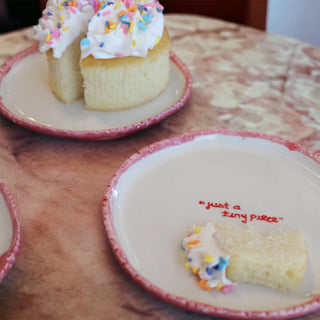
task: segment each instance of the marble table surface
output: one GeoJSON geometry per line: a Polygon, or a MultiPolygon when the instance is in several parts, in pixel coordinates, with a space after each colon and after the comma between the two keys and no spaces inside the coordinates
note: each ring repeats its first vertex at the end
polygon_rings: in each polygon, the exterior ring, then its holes
{"type": "MultiPolygon", "coordinates": [[[[116,170],[129,156],[151,143],[188,132],[211,128],[224,128],[276,135],[302,145],[313,151],[320,151],[320,49],[301,42],[218,20],[195,16],[171,14],[166,16],[166,24],[172,40],[172,51],[181,58],[188,67],[193,77],[192,95],[186,105],[176,113],[155,126],[123,138],[106,141],[76,141],[42,135],[20,127],[0,115],[0,179],[7,184],[14,195],[20,214],[22,233],[22,243],[18,259],[0,286],[0,319],[168,319],[213,319],[211,317],[186,311],[160,301],[136,285],[120,268],[109,245],[102,220],[102,201],[107,184],[116,170]]],[[[13,55],[34,43],[32,28],[0,35],[0,65],[13,55]]],[[[300,319],[320,319],[320,310],[300,319]]]]}

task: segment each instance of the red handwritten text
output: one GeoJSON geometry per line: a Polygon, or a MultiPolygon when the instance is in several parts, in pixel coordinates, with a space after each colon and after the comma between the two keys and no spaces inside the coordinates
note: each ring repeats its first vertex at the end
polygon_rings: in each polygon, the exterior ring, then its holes
{"type": "Polygon", "coordinates": [[[284,219],[281,217],[271,216],[263,214],[262,215],[258,214],[244,213],[241,212],[241,208],[240,204],[232,205],[228,202],[219,202],[203,201],[199,201],[199,205],[203,205],[206,210],[219,209],[221,209],[220,213],[222,217],[229,218],[240,219],[241,222],[245,224],[246,223],[253,221],[258,221],[270,223],[278,223],[284,219]],[[237,212],[231,212],[231,210],[235,211],[237,212]]]}
{"type": "Polygon", "coordinates": [[[234,213],[226,211],[221,212],[222,216],[230,218],[236,218],[241,219],[242,224],[243,223],[247,223],[247,214],[234,213]]]}

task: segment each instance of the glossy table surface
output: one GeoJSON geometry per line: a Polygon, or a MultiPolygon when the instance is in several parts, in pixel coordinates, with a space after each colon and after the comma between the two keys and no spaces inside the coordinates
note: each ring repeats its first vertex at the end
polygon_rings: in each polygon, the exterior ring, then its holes
{"type": "MultiPolygon", "coordinates": [[[[166,24],[172,40],[172,50],[188,67],[194,79],[191,98],[183,108],[160,123],[147,129],[119,139],[106,141],[77,141],[47,136],[21,128],[0,115],[0,179],[7,184],[14,195],[20,214],[22,234],[22,243],[18,259],[0,286],[0,319],[129,319],[213,319],[208,316],[189,312],[160,301],[139,287],[123,272],[115,258],[108,242],[102,219],[102,202],[107,184],[120,165],[131,155],[149,144],[189,132],[212,128],[222,128],[255,132],[279,136],[304,146],[313,151],[320,151],[320,49],[301,42],[218,20],[195,16],[170,14],[166,16],[166,24]]],[[[0,65],[20,51],[34,44],[32,28],[0,35],[0,65]]],[[[320,319],[320,310],[301,318],[311,320],[320,319]]]]}

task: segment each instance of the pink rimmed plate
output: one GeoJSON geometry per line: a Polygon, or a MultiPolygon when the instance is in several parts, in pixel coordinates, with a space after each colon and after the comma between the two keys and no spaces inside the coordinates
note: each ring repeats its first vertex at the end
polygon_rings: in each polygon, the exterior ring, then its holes
{"type": "Polygon", "coordinates": [[[20,225],[18,217],[17,209],[12,195],[7,186],[2,182],[0,182],[0,284],[14,263],[20,248],[21,235],[20,232],[20,225]]]}
{"type": "Polygon", "coordinates": [[[103,204],[104,224],[114,253],[124,270],[142,287],[160,299],[185,309],[215,316],[243,319],[286,319],[309,313],[320,307],[320,256],[318,252],[318,244],[320,240],[320,196],[320,158],[318,154],[311,152],[296,144],[277,137],[250,133],[219,130],[186,134],[181,137],[161,141],[147,147],[132,156],[118,169],[107,188],[103,204]],[[282,293],[265,287],[247,284],[238,284],[236,290],[226,294],[216,291],[208,292],[199,288],[196,277],[184,266],[186,259],[180,244],[181,239],[186,235],[193,224],[202,225],[209,221],[226,222],[245,226],[252,225],[261,233],[274,230],[301,230],[305,232],[308,255],[307,270],[301,289],[292,293],[282,293]]]}
{"type": "Polygon", "coordinates": [[[191,93],[192,79],[187,67],[175,54],[170,53],[170,77],[167,89],[158,97],[150,102],[132,109],[114,112],[102,112],[85,110],[83,100],[67,105],[58,100],[51,91],[48,84],[48,69],[45,55],[38,52],[37,46],[33,46],[15,56],[2,66],[0,70],[0,112],[6,117],[17,124],[32,130],[45,134],[66,138],[85,140],[103,140],[119,138],[154,125],[180,109],[187,101],[191,93]]]}

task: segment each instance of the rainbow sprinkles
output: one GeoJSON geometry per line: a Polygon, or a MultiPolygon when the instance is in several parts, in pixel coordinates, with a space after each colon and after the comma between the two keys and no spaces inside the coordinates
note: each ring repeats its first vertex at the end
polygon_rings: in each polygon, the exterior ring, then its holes
{"type": "Polygon", "coordinates": [[[35,33],[34,38],[40,42],[39,48],[42,53],[52,49],[54,57],[59,59],[65,51],[74,40],[87,32],[88,22],[91,17],[98,11],[103,2],[95,0],[94,1],[86,0],[60,1],[62,0],[49,0],[40,20],[38,25],[34,27],[35,33]]]}
{"type": "Polygon", "coordinates": [[[181,242],[181,246],[185,252],[188,260],[185,266],[192,271],[192,273],[198,276],[200,288],[209,291],[215,288],[217,290],[221,290],[222,293],[226,293],[235,289],[235,284],[226,277],[226,269],[229,264],[229,256],[219,248],[215,242],[211,241],[214,230],[213,225],[209,224],[202,227],[198,226],[193,226],[190,233],[181,242]]]}
{"type": "Polygon", "coordinates": [[[158,1],[150,0],[120,0],[116,1],[96,0],[74,0],[70,1],[64,0],[49,0],[38,25],[34,27],[36,33],[34,38],[40,42],[40,51],[43,52],[52,49],[56,58],[60,58],[69,45],[79,36],[85,35],[81,41],[82,59],[92,53],[96,57],[104,59],[121,56],[141,56],[146,57],[148,49],[151,49],[158,44],[161,39],[164,25],[163,18],[163,7],[158,1]],[[149,28],[149,33],[141,34],[148,30],[149,28]],[[114,46],[118,50],[113,50],[114,46]],[[106,37],[103,35],[110,35],[106,37]]]}
{"type": "Polygon", "coordinates": [[[164,27],[163,6],[157,1],[149,1],[151,0],[139,1],[128,0],[126,1],[120,1],[108,2],[101,6],[98,12],[89,21],[87,36],[81,40],[81,59],[91,55],[97,59],[105,59],[117,57],[134,56],[147,57],[148,50],[152,50],[159,42],[162,36],[164,27]]]}

